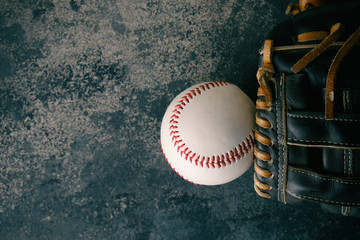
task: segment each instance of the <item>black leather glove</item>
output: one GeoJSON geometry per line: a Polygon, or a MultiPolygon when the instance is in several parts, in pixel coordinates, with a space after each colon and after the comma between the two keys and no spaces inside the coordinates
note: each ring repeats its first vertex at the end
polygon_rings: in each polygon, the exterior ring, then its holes
{"type": "Polygon", "coordinates": [[[297,10],[292,6],[290,10],[295,15],[273,29],[267,36],[264,47],[261,51],[260,65],[257,77],[260,87],[258,91],[255,138],[256,140],[254,185],[256,191],[260,196],[291,204],[303,204],[307,202],[318,202],[323,209],[345,215],[360,216],[360,79],[359,75],[360,65],[360,1],[347,1],[314,7],[305,11],[297,10]]]}

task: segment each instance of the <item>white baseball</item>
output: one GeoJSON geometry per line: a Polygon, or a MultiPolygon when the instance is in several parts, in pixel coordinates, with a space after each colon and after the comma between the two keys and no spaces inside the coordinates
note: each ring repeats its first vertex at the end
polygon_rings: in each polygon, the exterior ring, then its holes
{"type": "Polygon", "coordinates": [[[255,109],[254,103],[236,85],[226,82],[208,82],[194,85],[181,93],[173,100],[167,109],[162,121],[161,130],[161,143],[164,155],[172,168],[182,177],[186,180],[196,184],[209,185],[217,185],[229,182],[237,178],[250,168],[253,161],[253,154],[254,140],[253,136],[255,109]]]}

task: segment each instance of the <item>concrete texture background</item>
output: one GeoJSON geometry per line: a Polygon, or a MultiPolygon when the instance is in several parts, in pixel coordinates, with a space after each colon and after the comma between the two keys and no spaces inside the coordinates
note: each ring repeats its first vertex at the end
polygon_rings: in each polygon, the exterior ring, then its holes
{"type": "Polygon", "coordinates": [[[244,239],[353,239],[359,238],[359,220],[330,214],[313,207],[295,207],[260,198],[253,189],[253,169],[231,183],[214,187],[197,186],[183,180],[173,172],[164,159],[159,142],[160,124],[167,106],[178,93],[196,83],[217,80],[229,81],[237,85],[254,100],[257,87],[255,77],[259,49],[262,45],[267,31],[286,17],[284,11],[288,1],[278,0],[184,0],[180,1],[160,0],[64,0],[0,0],[0,240],[21,239],[244,239]]]}

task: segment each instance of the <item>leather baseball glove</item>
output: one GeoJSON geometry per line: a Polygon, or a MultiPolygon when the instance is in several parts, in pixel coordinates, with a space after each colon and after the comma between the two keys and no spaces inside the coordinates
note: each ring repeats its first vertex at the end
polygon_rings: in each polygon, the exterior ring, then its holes
{"type": "Polygon", "coordinates": [[[291,204],[304,204],[308,202],[314,202],[329,211],[352,216],[360,216],[360,79],[359,75],[360,65],[360,1],[312,1],[300,1],[299,4],[290,5],[287,12],[293,14],[288,20],[278,25],[268,34],[263,48],[260,52],[260,63],[257,78],[260,86],[258,90],[255,137],[256,141],[254,185],[256,191],[260,196],[291,204]]]}

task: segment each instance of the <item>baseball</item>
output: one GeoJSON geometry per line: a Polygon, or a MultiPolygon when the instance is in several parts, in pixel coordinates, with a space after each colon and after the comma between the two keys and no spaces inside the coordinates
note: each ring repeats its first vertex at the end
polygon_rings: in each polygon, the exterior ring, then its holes
{"type": "Polygon", "coordinates": [[[247,171],[252,164],[254,143],[253,132],[254,127],[255,109],[254,103],[236,86],[228,82],[218,82],[207,82],[195,85],[187,89],[178,95],[171,103],[168,107],[163,118],[161,128],[161,145],[166,159],[174,171],[178,173],[181,177],[190,182],[203,185],[217,185],[229,182],[237,178],[247,171]]]}

